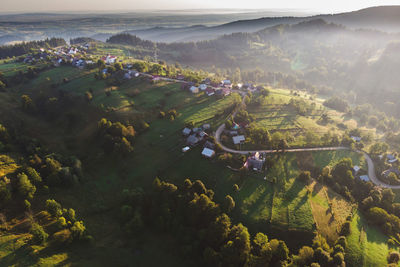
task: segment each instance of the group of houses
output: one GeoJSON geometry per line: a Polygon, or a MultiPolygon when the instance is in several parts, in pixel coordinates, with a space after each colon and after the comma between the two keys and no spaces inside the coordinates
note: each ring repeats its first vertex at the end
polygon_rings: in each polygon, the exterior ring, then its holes
{"type": "Polygon", "coordinates": [[[209,131],[211,127],[210,124],[204,124],[200,127],[191,128],[187,127],[182,130],[182,133],[185,139],[186,146],[182,148],[182,152],[186,152],[190,150],[192,148],[202,143],[203,143],[203,146],[202,155],[207,158],[212,158],[215,154],[215,149],[214,151],[215,146],[212,142],[208,141],[206,141],[206,137],[208,136],[207,131],[209,131]]]}
{"type": "MultiPolygon", "coordinates": [[[[197,86],[192,82],[186,82],[182,84],[182,89],[185,89],[189,91],[194,94],[196,94],[200,92],[204,92],[207,96],[211,96],[215,95],[220,96],[226,96],[230,94],[231,94],[232,84],[230,80],[222,80],[220,84],[211,82],[211,79],[207,78],[202,81],[202,83],[197,86]]],[[[181,80],[185,80],[183,75],[179,75],[179,79],[177,75],[177,79],[181,80]]]]}

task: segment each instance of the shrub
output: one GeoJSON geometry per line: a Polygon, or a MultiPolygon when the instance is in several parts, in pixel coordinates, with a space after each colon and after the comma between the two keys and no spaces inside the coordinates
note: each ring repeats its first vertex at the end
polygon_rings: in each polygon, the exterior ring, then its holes
{"type": "Polygon", "coordinates": [[[62,210],[61,206],[58,202],[53,199],[49,199],[47,200],[46,201],[46,209],[52,216],[57,217],[61,216],[62,214],[62,210]]]}
{"type": "Polygon", "coordinates": [[[36,244],[42,244],[47,240],[48,236],[48,235],[43,228],[43,227],[36,223],[33,223],[30,231],[33,236],[32,241],[36,244]]]}

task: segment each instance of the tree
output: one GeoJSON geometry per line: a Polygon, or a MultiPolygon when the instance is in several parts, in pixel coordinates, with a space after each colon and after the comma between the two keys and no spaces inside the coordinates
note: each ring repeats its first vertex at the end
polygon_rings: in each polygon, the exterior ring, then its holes
{"type": "Polygon", "coordinates": [[[26,173],[31,181],[36,185],[41,183],[42,181],[42,179],[40,175],[35,169],[31,167],[27,167],[25,170],[26,173]]]}
{"type": "Polygon", "coordinates": [[[388,150],[389,146],[385,143],[381,142],[380,142],[373,144],[370,148],[370,153],[373,154],[378,155],[384,153],[388,150]]]}
{"type": "Polygon", "coordinates": [[[231,196],[230,195],[226,195],[226,196],[224,200],[224,210],[229,213],[235,206],[235,202],[231,196]]]}
{"type": "Polygon", "coordinates": [[[311,181],[312,180],[311,175],[309,171],[303,171],[299,174],[298,179],[306,184],[309,184],[311,181]]]}
{"type": "Polygon", "coordinates": [[[21,101],[22,109],[26,111],[33,111],[35,107],[34,104],[33,100],[27,95],[22,95],[21,97],[21,101]]]}
{"type": "Polygon", "coordinates": [[[314,258],[314,251],[311,247],[307,246],[303,246],[299,251],[299,254],[293,258],[295,263],[298,265],[296,266],[309,266],[312,262],[314,258]]]}
{"type": "Polygon", "coordinates": [[[83,236],[86,229],[83,222],[81,221],[76,221],[70,229],[72,234],[75,239],[82,239],[83,236]]]}
{"type": "Polygon", "coordinates": [[[93,98],[93,96],[91,92],[87,91],[85,93],[85,99],[87,102],[91,102],[93,98]]]}
{"type": "Polygon", "coordinates": [[[206,241],[212,248],[219,249],[222,243],[223,244],[226,240],[230,232],[231,223],[230,219],[227,215],[223,213],[214,220],[209,226],[206,231],[206,241]]]}
{"type": "Polygon", "coordinates": [[[61,206],[58,202],[53,199],[49,199],[47,200],[46,201],[46,209],[52,216],[56,217],[60,217],[62,214],[62,210],[61,206]]]}
{"type": "Polygon", "coordinates": [[[67,226],[67,223],[65,218],[63,217],[59,217],[57,221],[57,226],[61,229],[67,226]]]}
{"type": "Polygon", "coordinates": [[[7,202],[11,199],[11,194],[10,189],[5,181],[0,181],[0,204],[3,204],[7,202]]]}
{"type": "Polygon", "coordinates": [[[24,197],[28,197],[26,198],[32,199],[36,191],[36,187],[33,185],[32,184],[25,173],[21,173],[17,175],[18,183],[18,192],[24,197]]]}
{"type": "Polygon", "coordinates": [[[31,227],[30,233],[33,235],[32,241],[36,244],[42,244],[47,240],[48,236],[48,235],[45,231],[42,226],[36,223],[33,223],[31,227]]]}
{"type": "Polygon", "coordinates": [[[250,244],[250,236],[246,227],[241,224],[233,226],[229,235],[229,241],[222,247],[221,251],[223,258],[223,266],[241,266],[246,265],[249,258],[251,245],[250,244]]]}
{"type": "MultiPolygon", "coordinates": [[[[239,192],[239,190],[240,190],[238,185],[236,184],[234,184],[233,187],[233,191],[235,192],[239,192]]],[[[399,205],[400,205],[400,204],[399,203],[399,205]]],[[[399,208],[399,210],[400,210],[400,209],[399,208]]]]}
{"type": "Polygon", "coordinates": [[[344,261],[344,257],[343,253],[339,252],[340,253],[336,253],[333,257],[333,261],[334,261],[336,265],[341,265],[344,261]]]}
{"type": "Polygon", "coordinates": [[[398,264],[398,263],[400,260],[400,256],[399,252],[395,251],[391,251],[388,256],[388,260],[387,258],[389,264],[393,263],[398,264]]]}

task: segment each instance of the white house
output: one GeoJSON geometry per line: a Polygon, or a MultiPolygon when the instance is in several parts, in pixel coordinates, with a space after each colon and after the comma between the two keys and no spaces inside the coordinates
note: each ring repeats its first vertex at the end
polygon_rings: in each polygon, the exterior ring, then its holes
{"type": "Polygon", "coordinates": [[[357,173],[361,168],[359,166],[355,165],[353,168],[354,172],[357,173]]]}
{"type": "Polygon", "coordinates": [[[200,84],[199,87],[200,90],[203,91],[207,89],[207,85],[205,84],[200,84]]]}
{"type": "Polygon", "coordinates": [[[190,148],[191,147],[187,146],[183,148],[182,149],[183,154],[184,153],[190,150],[190,148]]]}
{"type": "Polygon", "coordinates": [[[189,90],[193,93],[194,93],[194,94],[199,92],[199,88],[195,86],[191,86],[189,90]]]}
{"type": "Polygon", "coordinates": [[[363,182],[364,181],[368,182],[369,180],[369,176],[367,175],[361,175],[360,178],[363,182]]]}
{"type": "Polygon", "coordinates": [[[116,56],[107,56],[106,60],[106,64],[114,64],[116,62],[117,58],[116,56]]]}
{"type": "Polygon", "coordinates": [[[205,157],[210,158],[214,156],[215,155],[215,151],[211,149],[205,147],[202,152],[202,155],[205,157]]]}
{"type": "Polygon", "coordinates": [[[241,143],[245,141],[245,137],[242,135],[237,135],[239,136],[234,136],[232,137],[233,141],[234,144],[236,145],[241,143]]]}

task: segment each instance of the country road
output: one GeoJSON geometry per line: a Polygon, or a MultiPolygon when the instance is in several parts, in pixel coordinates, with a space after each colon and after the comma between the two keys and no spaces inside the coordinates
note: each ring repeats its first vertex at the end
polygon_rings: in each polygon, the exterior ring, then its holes
{"type": "MultiPolygon", "coordinates": [[[[375,171],[375,167],[373,162],[369,155],[364,151],[359,151],[357,150],[355,151],[363,154],[368,166],[368,175],[371,182],[376,185],[386,188],[396,189],[400,189],[400,185],[392,185],[384,183],[377,178],[375,171]]],[[[220,136],[225,129],[225,124],[221,124],[218,128],[215,133],[215,139],[217,144],[219,144],[224,151],[235,154],[246,154],[258,152],[269,153],[269,154],[281,152],[283,151],[279,150],[237,150],[229,148],[223,145],[220,140],[220,136]]],[[[303,148],[285,149],[284,152],[297,152],[320,151],[344,150],[351,150],[347,147],[338,146],[340,147],[327,147],[307,148],[303,148]]],[[[237,110],[231,116],[235,117],[237,110]]],[[[242,103],[244,103],[244,97],[242,103]]]]}

